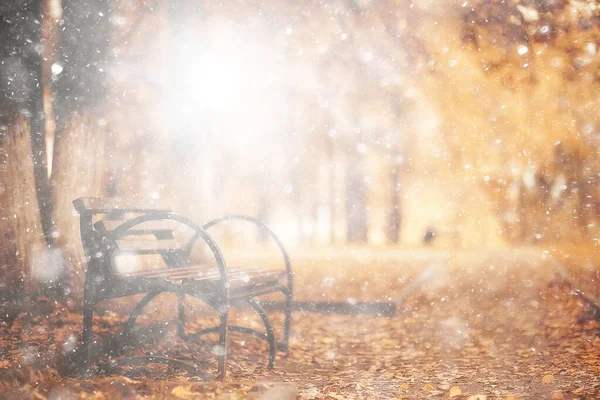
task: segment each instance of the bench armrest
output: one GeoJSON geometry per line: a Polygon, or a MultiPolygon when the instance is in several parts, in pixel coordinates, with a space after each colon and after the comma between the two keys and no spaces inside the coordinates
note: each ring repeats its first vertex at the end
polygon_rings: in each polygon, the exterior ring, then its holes
{"type": "MultiPolygon", "coordinates": [[[[253,217],[242,215],[228,215],[212,220],[202,226],[203,229],[207,231],[212,227],[224,223],[228,223],[232,221],[247,221],[257,226],[268,234],[268,235],[276,244],[280,250],[283,256],[286,270],[289,295],[291,296],[293,289],[293,274],[291,266],[291,260],[288,253],[279,237],[263,222],[253,217]]],[[[190,239],[190,250],[194,243],[190,239]]]]}
{"type": "Polygon", "coordinates": [[[72,201],[75,208],[80,215],[86,213],[94,215],[99,214],[114,214],[137,213],[147,213],[151,214],[156,213],[166,213],[171,211],[167,209],[151,208],[142,208],[109,200],[105,200],[95,197],[81,197],[72,201]]]}
{"type": "MultiPolygon", "coordinates": [[[[229,288],[226,264],[223,256],[219,248],[214,240],[203,227],[198,226],[190,220],[177,214],[163,212],[154,214],[144,214],[124,222],[113,230],[107,233],[110,240],[115,241],[127,236],[129,231],[135,229],[135,227],[149,221],[174,221],[186,226],[194,231],[193,237],[194,241],[202,239],[210,249],[217,263],[221,280],[224,284],[223,286],[227,292],[229,288]]],[[[189,251],[189,247],[185,250],[189,251]]]]}

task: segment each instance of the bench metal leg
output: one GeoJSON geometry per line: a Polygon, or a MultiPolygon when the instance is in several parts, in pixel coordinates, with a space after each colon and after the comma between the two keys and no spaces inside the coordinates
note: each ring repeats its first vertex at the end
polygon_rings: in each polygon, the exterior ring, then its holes
{"type": "Polygon", "coordinates": [[[94,302],[89,293],[84,293],[83,323],[82,344],[82,349],[83,365],[86,371],[91,365],[91,344],[93,324],[93,316],[94,302]]]}
{"type": "Polygon", "coordinates": [[[284,311],[285,315],[284,328],[284,333],[283,340],[279,347],[281,351],[287,354],[289,350],[289,339],[291,327],[292,301],[292,293],[288,288],[284,293],[286,296],[284,311]]]}
{"type": "Polygon", "coordinates": [[[291,324],[291,316],[293,285],[293,274],[290,257],[282,242],[279,238],[266,224],[259,220],[252,217],[241,215],[228,215],[210,221],[202,226],[203,229],[208,230],[212,227],[220,224],[232,221],[245,221],[254,224],[271,238],[276,244],[281,252],[284,260],[287,277],[287,287],[282,292],[286,295],[285,316],[285,320],[283,340],[279,345],[279,349],[284,352],[287,353],[289,349],[289,339],[291,324]]]}
{"type": "Polygon", "coordinates": [[[228,310],[227,308],[220,314],[219,337],[218,360],[218,380],[224,381],[226,377],[226,370],[227,346],[228,320],[228,310]]]}
{"type": "Polygon", "coordinates": [[[161,292],[151,292],[146,294],[134,308],[130,314],[129,318],[123,331],[122,336],[125,342],[131,338],[131,334],[136,321],[143,308],[153,299],[161,292]]]}
{"type": "Polygon", "coordinates": [[[178,336],[182,337],[180,338],[185,338],[185,316],[184,312],[185,304],[185,294],[181,293],[177,293],[178,301],[178,312],[177,319],[178,323],[177,326],[177,330],[178,336]]]}
{"type": "MultiPolygon", "coordinates": [[[[125,339],[129,338],[138,317],[144,307],[161,292],[152,292],[145,295],[131,312],[125,328],[122,334],[125,339]]],[[[177,330],[178,336],[184,339],[186,338],[185,331],[185,293],[177,293],[178,301],[178,313],[177,317],[178,321],[177,330]]]]}
{"type": "MultiPolygon", "coordinates": [[[[228,310],[226,307],[225,311],[219,311],[220,317],[220,322],[219,326],[210,331],[214,332],[219,331],[218,364],[218,379],[225,380],[226,370],[227,340],[228,322],[228,310]]],[[[139,315],[145,306],[161,292],[150,292],[144,296],[132,311],[122,334],[123,340],[128,340],[131,336],[135,323],[139,315]]],[[[185,335],[184,328],[184,316],[185,296],[185,292],[176,292],[178,299],[178,335],[188,341],[190,338],[185,335]]],[[[206,302],[206,300],[194,293],[190,293],[193,297],[206,302]]],[[[212,307],[216,309],[214,304],[207,302],[212,307]]],[[[167,359],[163,357],[162,359],[167,359]]]]}
{"type": "Polygon", "coordinates": [[[250,306],[258,313],[261,318],[266,329],[266,338],[269,344],[269,357],[268,368],[272,369],[274,366],[275,355],[277,347],[272,326],[266,314],[260,305],[256,300],[250,298],[246,300],[250,306]]]}
{"type": "MultiPolygon", "coordinates": [[[[271,369],[274,367],[274,362],[276,354],[277,346],[272,326],[266,314],[263,309],[257,301],[253,299],[247,299],[245,300],[250,306],[250,307],[258,313],[265,326],[266,333],[260,332],[251,328],[233,325],[228,325],[228,331],[231,331],[251,335],[268,342],[269,346],[269,355],[268,368],[271,369]]],[[[220,331],[221,326],[204,329],[185,337],[186,340],[192,341],[206,334],[220,331]]]]}

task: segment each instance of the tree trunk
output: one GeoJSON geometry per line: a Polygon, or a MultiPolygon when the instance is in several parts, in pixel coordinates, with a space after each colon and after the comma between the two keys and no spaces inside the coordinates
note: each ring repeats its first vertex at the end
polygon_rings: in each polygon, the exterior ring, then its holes
{"type": "Polygon", "coordinates": [[[402,215],[401,217],[400,194],[401,190],[399,184],[399,166],[395,163],[392,168],[391,173],[391,189],[392,193],[389,214],[388,227],[387,232],[388,240],[393,243],[398,243],[400,234],[402,215]]]}
{"type": "MultiPolygon", "coordinates": [[[[269,215],[269,208],[268,191],[264,183],[262,183],[260,178],[257,178],[257,182],[256,184],[258,201],[257,208],[257,218],[264,223],[268,223],[269,215]]],[[[263,229],[257,229],[257,240],[262,243],[267,242],[269,238],[268,233],[263,229]]]]}
{"type": "Polygon", "coordinates": [[[527,213],[527,196],[526,189],[522,181],[519,184],[519,197],[518,201],[519,215],[520,237],[520,241],[524,243],[527,239],[528,231],[527,222],[528,224],[527,213]]]}
{"type": "MultiPolygon", "coordinates": [[[[53,76],[53,109],[56,121],[56,127],[53,142],[51,186],[53,190],[54,205],[51,209],[51,219],[58,221],[54,234],[61,250],[54,251],[64,259],[63,271],[65,292],[81,296],[83,285],[84,261],[79,233],[78,217],[74,213],[71,201],[82,196],[102,196],[105,175],[104,145],[107,133],[103,121],[106,117],[103,106],[106,95],[111,23],[110,22],[112,0],[98,0],[91,3],[74,0],[62,0],[62,23],[60,33],[60,61],[54,53],[59,70],[53,76]]],[[[47,18],[56,18],[56,14],[47,18]]]]}
{"type": "Polygon", "coordinates": [[[0,200],[0,267],[2,271],[0,282],[3,299],[17,299],[23,297],[25,293],[38,288],[41,281],[52,281],[56,276],[55,264],[50,261],[53,256],[47,246],[53,240],[52,215],[52,199],[48,180],[47,159],[45,140],[45,122],[41,55],[40,48],[43,44],[41,21],[43,20],[42,1],[25,1],[21,2],[8,2],[0,11],[0,30],[5,34],[0,44],[0,58],[4,61],[0,73],[0,116],[3,120],[1,125],[0,200]]]}
{"type": "MultiPolygon", "coordinates": [[[[108,71],[111,21],[110,23],[112,0],[98,0],[90,4],[76,0],[53,0],[62,3],[62,21],[60,33],[60,46],[53,45],[61,56],[58,62],[60,72],[55,77],[53,99],[52,104],[56,122],[53,140],[52,169],[51,181],[55,197],[63,194],[63,188],[57,184],[59,174],[66,174],[75,166],[60,161],[61,156],[80,149],[61,149],[63,137],[73,118],[78,119],[75,114],[101,116],[102,106],[105,100],[107,83],[106,75],[108,71]],[[66,170],[60,170],[61,166],[66,167],[66,170]]],[[[58,15],[52,15],[47,18],[55,19],[58,15]]],[[[59,59],[58,55],[54,53],[55,59],[59,59]]]]}
{"type": "Polygon", "coordinates": [[[40,219],[38,201],[35,186],[33,159],[31,152],[31,137],[28,123],[25,117],[16,117],[5,125],[0,142],[0,267],[0,301],[16,301],[37,287],[38,280],[45,280],[53,275],[53,265],[47,265],[45,255],[46,247],[40,219]]]}
{"type": "Polygon", "coordinates": [[[75,115],[65,129],[62,138],[61,145],[58,149],[55,180],[60,192],[56,199],[55,217],[57,222],[57,230],[58,234],[57,243],[62,250],[66,266],[70,292],[77,297],[82,294],[84,274],[86,265],[79,230],[79,217],[74,211],[72,200],[84,196],[103,196],[107,185],[109,173],[106,154],[107,127],[98,125],[94,118],[75,115]]]}
{"type": "MultiPolygon", "coordinates": [[[[53,78],[61,73],[60,69],[61,67],[59,52],[60,40],[60,28],[59,23],[62,18],[62,7],[61,0],[43,0],[42,11],[43,15],[42,22],[42,37],[43,47],[41,63],[43,99],[43,105],[45,116],[45,138],[47,157],[48,177],[52,174],[56,125],[56,117],[54,109],[53,78]]],[[[52,191],[52,183],[50,183],[51,189],[52,191]]]]}
{"type": "Polygon", "coordinates": [[[328,192],[329,200],[329,209],[330,213],[329,218],[329,225],[330,233],[329,240],[330,244],[335,244],[335,238],[336,208],[336,184],[335,177],[336,179],[335,167],[336,169],[335,160],[335,150],[334,143],[332,138],[328,137],[327,142],[327,153],[329,165],[328,168],[329,177],[328,175],[329,194],[328,192]]]}
{"type": "MultiPolygon", "coordinates": [[[[42,229],[47,244],[51,245],[53,240],[52,213],[52,196],[48,176],[48,170],[45,129],[46,119],[44,109],[44,101],[42,63],[43,52],[34,51],[24,52],[23,56],[29,72],[31,88],[26,103],[30,116],[29,128],[31,136],[30,144],[33,163],[33,171],[42,229]]],[[[42,1],[34,1],[29,4],[29,16],[38,21],[43,21],[42,1]]],[[[43,46],[42,28],[40,22],[31,25],[29,33],[30,40],[43,46]]]]}
{"type": "Polygon", "coordinates": [[[366,243],[368,235],[367,200],[364,179],[364,162],[361,154],[356,154],[348,160],[346,180],[346,193],[345,200],[347,223],[347,241],[351,243],[357,242],[366,243]]]}
{"type": "Polygon", "coordinates": [[[45,131],[45,118],[43,108],[43,97],[40,89],[39,97],[32,100],[30,125],[31,139],[31,151],[33,158],[33,162],[34,178],[39,207],[40,217],[45,239],[47,244],[51,246],[53,238],[52,235],[53,230],[52,221],[52,213],[53,205],[52,198],[48,176],[48,170],[45,131]]]}

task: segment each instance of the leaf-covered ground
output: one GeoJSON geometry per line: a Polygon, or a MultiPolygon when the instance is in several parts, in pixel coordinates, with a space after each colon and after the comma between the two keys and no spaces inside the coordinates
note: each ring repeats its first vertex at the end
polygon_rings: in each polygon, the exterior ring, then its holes
{"type": "MultiPolygon", "coordinates": [[[[285,358],[279,353],[274,371],[266,368],[267,346],[258,339],[231,333],[228,380],[224,383],[202,381],[183,372],[155,365],[122,368],[120,374],[85,377],[78,376],[72,362],[75,357],[82,323],[77,303],[56,304],[48,299],[38,299],[11,323],[3,322],[1,329],[0,385],[3,398],[75,399],[164,398],[356,399],[360,398],[409,399],[591,399],[600,398],[600,344],[599,329],[585,301],[560,280],[553,280],[554,267],[540,250],[506,250],[456,254],[437,251],[409,250],[366,251],[346,249],[333,251],[318,251],[295,257],[297,299],[315,301],[366,301],[395,302],[399,308],[395,317],[388,318],[371,315],[333,315],[299,312],[294,314],[290,354],[285,358]]],[[[200,343],[187,344],[176,337],[174,326],[173,299],[166,296],[158,299],[141,319],[137,337],[145,344],[128,349],[128,354],[169,355],[197,363],[211,373],[215,372],[214,337],[200,343]],[[168,324],[157,324],[159,317],[164,317],[168,324]]],[[[94,327],[108,350],[124,319],[121,310],[102,309],[94,327]]],[[[197,305],[190,302],[189,332],[211,325],[212,318],[197,305]]],[[[260,327],[258,320],[248,310],[240,310],[231,316],[241,325],[260,327]]],[[[273,312],[274,322],[279,329],[282,319],[273,312]]]]}

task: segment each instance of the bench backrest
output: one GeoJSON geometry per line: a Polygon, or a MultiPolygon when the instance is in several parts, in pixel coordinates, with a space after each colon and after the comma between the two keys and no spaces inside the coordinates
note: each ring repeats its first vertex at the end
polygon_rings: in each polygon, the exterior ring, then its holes
{"type": "Polygon", "coordinates": [[[149,220],[125,229],[122,227],[132,225],[129,221],[143,215],[159,217],[171,214],[171,210],[134,207],[111,201],[104,201],[98,198],[80,198],[73,201],[75,207],[80,216],[80,226],[83,245],[89,268],[102,275],[138,273],[159,268],[177,268],[189,265],[189,253],[181,224],[171,220],[149,220]]]}

